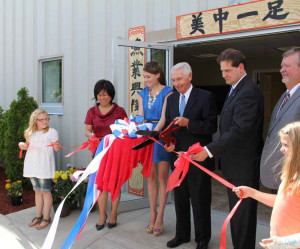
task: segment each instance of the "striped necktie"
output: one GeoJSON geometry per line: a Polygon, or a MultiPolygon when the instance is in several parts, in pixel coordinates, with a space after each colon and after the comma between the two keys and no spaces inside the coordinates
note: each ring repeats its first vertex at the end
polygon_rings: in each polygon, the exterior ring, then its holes
{"type": "Polygon", "coordinates": [[[280,108],[279,108],[275,118],[276,119],[279,113],[285,104],[286,104],[290,97],[290,95],[289,91],[287,91],[285,97],[282,102],[280,108]]]}

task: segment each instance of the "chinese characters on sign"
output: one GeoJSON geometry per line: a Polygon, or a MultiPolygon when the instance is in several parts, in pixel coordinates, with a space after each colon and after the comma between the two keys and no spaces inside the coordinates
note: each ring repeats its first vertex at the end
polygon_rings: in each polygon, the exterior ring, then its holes
{"type": "MultiPolygon", "coordinates": [[[[129,103],[129,107],[128,116],[131,114],[136,116],[138,112],[138,92],[142,90],[144,87],[143,69],[145,62],[145,48],[131,47],[128,49],[129,57],[128,73],[129,77],[129,97],[128,95],[129,103]]],[[[140,163],[139,166],[133,169],[131,177],[128,182],[128,193],[139,196],[144,196],[145,192],[143,174],[142,176],[141,172],[143,168],[140,163]]],[[[129,40],[138,41],[145,41],[145,27],[143,26],[141,27],[133,28],[129,29],[129,40]]]]}
{"type": "MultiPolygon", "coordinates": [[[[129,73],[129,115],[131,114],[135,116],[137,115],[138,107],[138,92],[144,88],[144,81],[142,72],[145,62],[145,48],[131,47],[127,50],[129,50],[129,69],[128,67],[129,73]]],[[[145,41],[145,27],[143,26],[141,27],[133,28],[129,29],[129,40],[138,41],[145,41]]]]}
{"type": "Polygon", "coordinates": [[[213,35],[232,32],[278,26],[296,23],[300,23],[300,0],[261,0],[244,4],[231,6],[184,15],[177,17],[177,39],[184,39],[209,35],[213,35]]]}

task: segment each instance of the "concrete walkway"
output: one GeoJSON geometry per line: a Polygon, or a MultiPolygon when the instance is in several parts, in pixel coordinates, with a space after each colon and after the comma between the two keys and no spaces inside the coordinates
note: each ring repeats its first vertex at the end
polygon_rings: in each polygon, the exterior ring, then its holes
{"type": "MultiPolygon", "coordinates": [[[[120,249],[124,248],[137,249],[154,249],[167,248],[166,244],[168,240],[172,239],[175,234],[175,213],[173,204],[168,204],[165,211],[164,226],[164,230],[163,234],[157,237],[151,234],[147,234],[145,230],[149,217],[149,208],[121,213],[118,216],[118,226],[112,229],[105,228],[100,231],[96,231],[95,224],[98,220],[99,215],[98,210],[90,214],[86,225],[78,241],[75,241],[72,247],[80,249],[84,248],[93,249],[120,249]]],[[[34,226],[33,228],[28,227],[28,223],[35,215],[35,208],[30,208],[4,216],[0,214],[0,236],[1,248],[10,249],[32,249],[41,248],[50,226],[42,230],[37,231],[34,226]]],[[[56,235],[56,239],[53,248],[60,248],[71,229],[77,220],[81,210],[74,210],[68,217],[61,218],[56,235]]],[[[227,213],[212,210],[212,238],[208,248],[213,249],[218,249],[220,241],[220,233],[222,225],[226,217],[227,213]]],[[[269,226],[262,222],[258,222],[257,237],[257,244],[256,248],[261,248],[258,243],[261,239],[269,237],[269,226]]],[[[194,240],[194,232],[192,228],[192,235],[191,242],[184,244],[178,248],[196,248],[196,244],[194,240]]],[[[227,236],[227,249],[233,248],[231,244],[230,227],[228,227],[227,236]]],[[[53,213],[50,215],[53,217],[53,213]]]]}

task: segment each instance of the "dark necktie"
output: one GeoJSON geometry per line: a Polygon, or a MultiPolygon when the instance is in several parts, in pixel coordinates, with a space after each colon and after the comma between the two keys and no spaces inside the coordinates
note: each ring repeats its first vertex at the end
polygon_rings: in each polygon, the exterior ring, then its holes
{"type": "Polygon", "coordinates": [[[275,118],[276,119],[279,113],[285,104],[286,104],[290,97],[290,94],[288,90],[287,92],[284,99],[283,100],[281,104],[280,108],[279,108],[275,118]]]}

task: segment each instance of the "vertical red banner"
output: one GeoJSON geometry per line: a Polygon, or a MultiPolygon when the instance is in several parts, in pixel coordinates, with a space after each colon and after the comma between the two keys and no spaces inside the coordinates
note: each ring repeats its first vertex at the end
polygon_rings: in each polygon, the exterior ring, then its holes
{"type": "MultiPolygon", "coordinates": [[[[128,56],[129,60],[128,64],[129,90],[129,97],[128,95],[129,103],[129,109],[128,114],[136,116],[138,112],[138,92],[142,90],[144,87],[143,69],[145,62],[145,55],[146,49],[142,48],[134,47],[130,47],[128,50],[128,56]]],[[[144,191],[144,178],[141,173],[142,167],[140,164],[137,168],[133,169],[132,175],[128,182],[128,193],[135,195],[144,197],[145,192],[144,191]]],[[[140,27],[130,28],[128,31],[128,39],[134,41],[138,41],[145,42],[145,26],[140,27]]]]}

